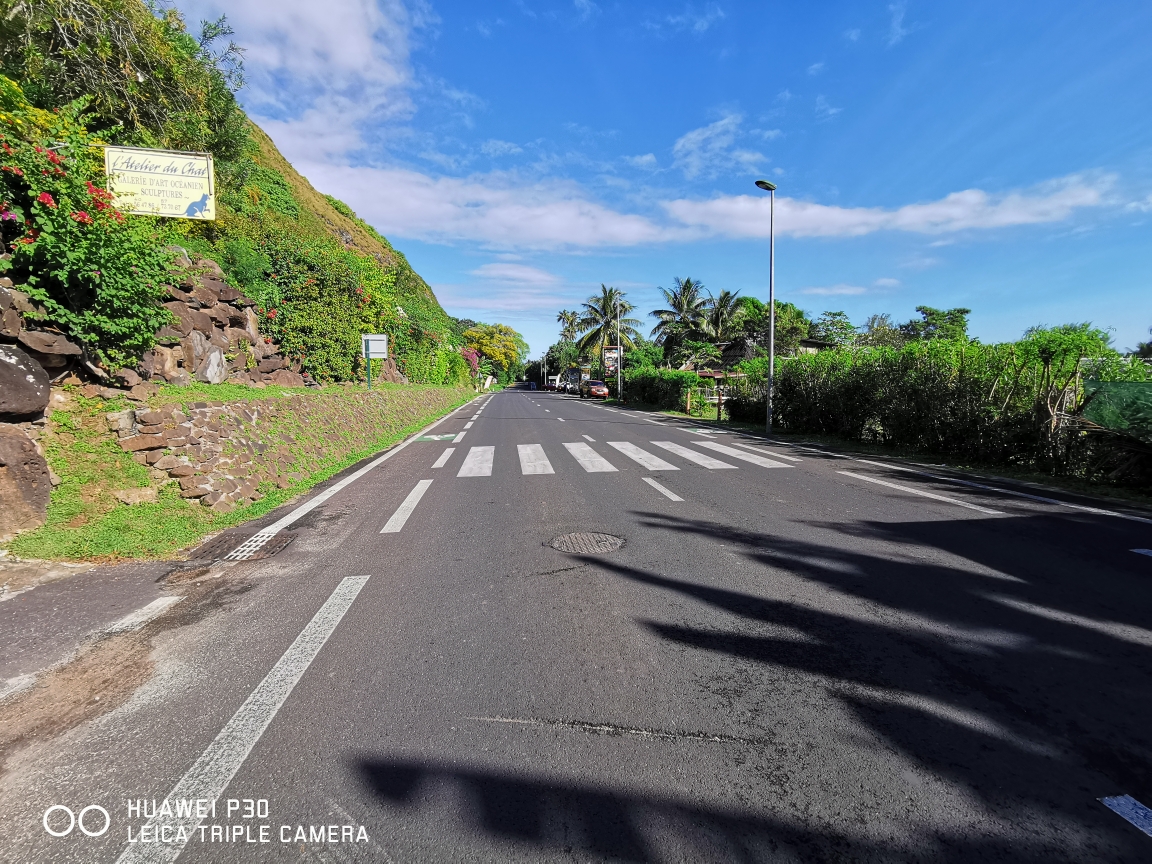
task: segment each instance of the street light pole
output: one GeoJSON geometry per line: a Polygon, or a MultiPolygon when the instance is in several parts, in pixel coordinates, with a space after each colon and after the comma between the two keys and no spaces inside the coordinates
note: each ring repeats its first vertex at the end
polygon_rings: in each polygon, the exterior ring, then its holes
{"type": "Polygon", "coordinates": [[[623,362],[622,349],[622,340],[620,328],[621,316],[621,308],[619,298],[617,298],[616,308],[617,314],[617,372],[618,376],[617,397],[618,402],[623,402],[622,379],[622,366],[623,362]]]}
{"type": "Polygon", "coordinates": [[[766,402],[766,430],[769,435],[772,431],[773,409],[774,362],[775,323],[776,315],[774,299],[774,196],[777,186],[765,180],[757,180],[755,186],[770,193],[770,263],[769,296],[770,317],[769,328],[769,363],[766,402]]]}

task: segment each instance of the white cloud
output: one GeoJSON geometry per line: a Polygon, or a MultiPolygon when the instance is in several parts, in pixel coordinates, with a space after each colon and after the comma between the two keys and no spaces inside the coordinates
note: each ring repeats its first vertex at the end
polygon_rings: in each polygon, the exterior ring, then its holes
{"type": "Polygon", "coordinates": [[[767,141],[771,141],[783,136],[782,130],[777,128],[772,129],[755,129],[751,130],[751,134],[756,135],[767,141]]]}
{"type": "Polygon", "coordinates": [[[558,276],[541,269],[525,265],[510,263],[490,263],[481,266],[475,270],[471,271],[471,275],[494,281],[509,282],[524,285],[533,285],[542,286],[553,285],[559,282],[558,276]]]}
{"type": "Polygon", "coordinates": [[[824,68],[826,64],[822,61],[813,64],[807,67],[807,74],[811,76],[818,75],[824,68]]]}
{"type": "Polygon", "coordinates": [[[754,171],[768,159],[758,152],[735,148],[735,142],[742,134],[742,114],[730,113],[712,124],[690,131],[677,140],[673,147],[674,165],[681,169],[687,179],[716,177],[725,169],[735,168],[745,171],[754,171]]]}
{"type": "Polygon", "coordinates": [[[1142,200],[1130,202],[1125,209],[1132,211],[1143,212],[1148,212],[1152,211],[1152,194],[1150,194],[1142,200]]]}
{"type": "Polygon", "coordinates": [[[705,33],[716,23],[726,17],[722,9],[715,3],[709,3],[704,6],[703,12],[699,12],[692,6],[686,6],[683,13],[676,15],[669,15],[662,19],[646,21],[644,26],[652,30],[662,30],[666,28],[675,31],[691,31],[698,34],[705,33]]]}
{"type": "Polygon", "coordinates": [[[815,107],[815,112],[818,118],[823,119],[830,119],[842,111],[842,108],[831,106],[824,95],[819,95],[816,100],[815,107]]]}
{"type": "Polygon", "coordinates": [[[684,228],[660,226],[645,216],[619,212],[589,199],[581,186],[561,181],[532,183],[498,172],[468,177],[434,177],[408,169],[362,167],[324,163],[304,163],[298,166],[318,188],[335,192],[383,234],[445,243],[469,241],[507,249],[627,247],[664,241],[693,233],[684,228]]]}
{"type": "Polygon", "coordinates": [[[626,162],[634,167],[649,170],[655,170],[658,166],[658,161],[653,153],[648,153],[642,155],[625,157],[626,162]]]}
{"type": "Polygon", "coordinates": [[[600,12],[599,6],[591,0],[574,0],[574,5],[581,21],[583,21],[600,12]]]}
{"type": "Polygon", "coordinates": [[[850,41],[855,42],[859,40],[861,33],[860,29],[856,28],[845,31],[844,37],[850,41]]]}
{"type": "Polygon", "coordinates": [[[887,43],[890,47],[899,43],[916,28],[912,26],[906,27],[904,23],[907,3],[902,1],[889,5],[890,21],[887,43]]]}
{"type": "MultiPolygon", "coordinates": [[[[1016,191],[996,196],[977,189],[952,193],[937,201],[903,206],[895,209],[832,206],[783,197],[777,199],[776,229],[778,233],[796,236],[860,236],[883,230],[892,230],[928,234],[942,234],[966,230],[984,230],[1063,221],[1080,208],[1097,207],[1106,203],[1106,193],[1114,181],[1111,175],[1101,175],[1091,179],[1082,175],[1073,175],[1046,183],[1027,191],[1016,191]]],[[[767,237],[769,232],[769,199],[765,196],[737,195],[702,200],[680,199],[663,203],[669,215],[681,223],[697,227],[711,234],[729,237],[767,237]]]]}
{"type": "Polygon", "coordinates": [[[822,287],[810,287],[801,289],[799,293],[809,295],[857,295],[866,293],[867,289],[865,287],[852,285],[844,283],[840,283],[832,286],[822,287]]]}
{"type": "Polygon", "coordinates": [[[513,143],[491,138],[480,146],[481,151],[486,155],[493,158],[505,155],[513,155],[523,152],[522,148],[513,143]]]}
{"type": "Polygon", "coordinates": [[[874,280],[873,284],[875,287],[886,288],[892,288],[900,286],[902,284],[900,280],[889,277],[883,277],[874,280]]]}

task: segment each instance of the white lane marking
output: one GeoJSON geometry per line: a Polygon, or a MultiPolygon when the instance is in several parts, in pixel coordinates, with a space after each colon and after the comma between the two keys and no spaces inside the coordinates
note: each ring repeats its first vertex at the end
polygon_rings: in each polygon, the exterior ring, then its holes
{"type": "Polygon", "coordinates": [[[653,479],[648,477],[643,477],[642,480],[660,492],[672,501],[683,501],[684,499],[669,490],[653,479]]]}
{"type": "Polygon", "coordinates": [[[466,432],[462,430],[456,437],[452,439],[453,443],[458,443],[462,441],[465,436],[466,432]]]}
{"type": "Polygon", "coordinates": [[[564,446],[572,456],[576,459],[586,472],[616,472],[616,468],[600,456],[587,444],[580,442],[574,443],[565,443],[564,446]]]}
{"type": "Polygon", "coordinates": [[[606,442],[612,447],[637,463],[650,470],[679,470],[679,468],[640,448],[629,442],[606,442]]]}
{"type": "Polygon", "coordinates": [[[457,477],[482,476],[491,476],[493,463],[494,446],[479,446],[471,448],[463,463],[457,477]]]}
{"type": "Polygon", "coordinates": [[[1144,554],[1142,555],[1152,556],[1152,549],[1142,549],[1139,548],[1130,550],[1131,551],[1138,554],[1144,554]]]}
{"type": "Polygon", "coordinates": [[[707,455],[696,452],[673,442],[667,441],[651,441],[652,444],[682,457],[690,461],[709,469],[736,469],[737,467],[707,455]]]}
{"type": "Polygon", "coordinates": [[[469,421],[465,424],[464,429],[466,430],[472,427],[473,425],[473,421],[469,421]]]}
{"type": "Polygon", "coordinates": [[[956,499],[893,483],[876,478],[844,471],[840,471],[836,473],[917,495],[949,503],[991,515],[1003,515],[1001,511],[982,507],[956,499]]]}
{"type": "Polygon", "coordinates": [[[581,436],[587,440],[587,441],[595,443],[595,439],[594,439],[590,436],[586,434],[584,434],[581,436]]]}
{"type": "Polygon", "coordinates": [[[1031,615],[1097,632],[1116,639],[1145,647],[1152,647],[1152,631],[1133,625],[1091,618],[1060,610],[1034,604],[1003,595],[985,594],[986,598],[992,601],[1031,615]]]}
{"type": "Polygon", "coordinates": [[[480,416],[480,412],[478,411],[469,419],[473,421],[474,421],[480,416]]]}
{"type": "Polygon", "coordinates": [[[1152,810],[1145,806],[1135,799],[1128,795],[1101,797],[1100,802],[1133,825],[1148,836],[1152,837],[1152,810]]]}
{"type": "Polygon", "coordinates": [[[164,596],[154,600],[145,606],[127,615],[104,629],[102,633],[111,634],[129,632],[140,628],[178,602],[183,598],[179,596],[164,596]]]}
{"type": "Polygon", "coordinates": [[[800,458],[771,451],[767,451],[757,447],[739,442],[731,441],[730,443],[734,446],[740,447],[751,451],[794,462],[803,462],[800,458]]]}
{"type": "MultiPolygon", "coordinates": [[[[214,800],[220,798],[256,744],[309,666],[318,654],[370,576],[345,577],[292,644],[192,766],[166,797],[167,801],[214,800]]],[[[170,826],[170,836],[183,835],[186,839],[169,843],[138,843],[128,846],[117,860],[118,864],[170,864],[176,860],[202,820],[193,807],[188,815],[174,816],[166,821],[154,818],[147,824],[152,836],[159,836],[162,825],[170,826]]]]}
{"type": "Polygon", "coordinates": [[[550,409],[544,409],[546,413],[550,413],[550,409]]]}
{"type": "Polygon", "coordinates": [[[427,479],[419,481],[381,530],[380,533],[398,533],[403,527],[418,503],[433,481],[427,479]]]}
{"type": "Polygon", "coordinates": [[[455,448],[450,447],[446,449],[432,466],[434,468],[438,468],[443,467],[454,452],[455,448]]]}
{"type": "Polygon", "coordinates": [[[788,468],[792,467],[785,463],[750,454],[726,445],[711,441],[692,441],[698,445],[725,454],[731,457],[767,468],[788,468]]]}
{"type": "Polygon", "coordinates": [[[560,422],[565,422],[564,419],[565,418],[555,418],[560,422]]]}
{"type": "Polygon", "coordinates": [[[1042,496],[1034,495],[1001,487],[992,486],[958,478],[943,476],[898,465],[854,458],[812,448],[799,448],[809,449],[822,454],[915,474],[942,482],[957,484],[1011,496],[1019,497],[1056,505],[1067,508],[1102,515],[1106,515],[1152,525],[1152,519],[1063,501],[1042,496]]]}
{"type": "Polygon", "coordinates": [[[520,462],[523,475],[550,474],[555,473],[541,445],[536,444],[517,445],[520,462]]]}
{"type": "Polygon", "coordinates": [[[645,418],[640,418],[645,420],[646,422],[655,423],[659,424],[662,421],[653,420],[655,419],[645,418]]]}
{"type": "MultiPolygon", "coordinates": [[[[414,441],[426,434],[449,418],[449,414],[426,427],[391,449],[364,467],[335,484],[271,525],[261,530],[260,534],[273,535],[286,528],[373,469],[394,456],[414,441]]],[[[459,441],[464,436],[462,431],[453,441],[459,441]]]]}

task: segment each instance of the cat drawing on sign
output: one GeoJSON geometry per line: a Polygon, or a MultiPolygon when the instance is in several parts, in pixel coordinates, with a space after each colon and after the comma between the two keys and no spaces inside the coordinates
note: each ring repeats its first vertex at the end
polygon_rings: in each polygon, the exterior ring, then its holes
{"type": "Polygon", "coordinates": [[[208,199],[208,194],[206,193],[199,199],[191,203],[186,210],[184,215],[191,217],[202,215],[206,207],[208,199]]]}

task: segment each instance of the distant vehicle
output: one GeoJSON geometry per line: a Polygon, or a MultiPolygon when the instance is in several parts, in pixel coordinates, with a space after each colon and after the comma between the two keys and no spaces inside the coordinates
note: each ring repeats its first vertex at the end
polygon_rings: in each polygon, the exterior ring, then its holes
{"type": "Polygon", "coordinates": [[[608,388],[602,381],[594,380],[583,381],[580,387],[580,398],[601,398],[606,399],[609,394],[608,388]]]}
{"type": "Polygon", "coordinates": [[[542,390],[545,391],[555,392],[558,388],[556,384],[552,382],[550,382],[543,385],[542,390]]]}
{"type": "Polygon", "coordinates": [[[535,382],[528,382],[528,389],[533,391],[537,389],[537,386],[535,382]]]}

